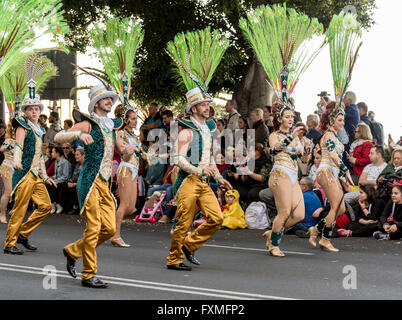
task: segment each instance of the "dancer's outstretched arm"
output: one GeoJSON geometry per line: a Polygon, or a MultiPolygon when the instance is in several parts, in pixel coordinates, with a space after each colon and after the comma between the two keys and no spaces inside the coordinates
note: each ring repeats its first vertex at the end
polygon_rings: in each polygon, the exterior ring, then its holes
{"type": "Polygon", "coordinates": [[[55,142],[59,144],[70,143],[75,140],[79,140],[81,141],[86,145],[88,145],[94,143],[94,142],[92,138],[89,133],[90,133],[91,127],[89,121],[83,121],[76,124],[71,128],[67,131],[62,131],[56,134],[54,140],[55,142]]]}

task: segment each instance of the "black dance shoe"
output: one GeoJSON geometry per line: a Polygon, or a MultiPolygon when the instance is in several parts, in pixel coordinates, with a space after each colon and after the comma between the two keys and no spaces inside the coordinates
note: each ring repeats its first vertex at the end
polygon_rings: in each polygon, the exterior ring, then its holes
{"type": "Polygon", "coordinates": [[[69,274],[74,278],[78,277],[77,276],[75,265],[75,260],[71,257],[70,256],[65,249],[63,249],[63,253],[66,258],[67,258],[67,262],[66,267],[69,274]]]}
{"type": "Polygon", "coordinates": [[[38,248],[35,246],[30,244],[28,240],[29,239],[24,237],[20,235],[19,235],[17,240],[17,244],[18,243],[22,245],[27,249],[31,251],[36,251],[38,248]]]}
{"type": "Polygon", "coordinates": [[[201,265],[201,263],[195,258],[194,254],[189,251],[184,245],[182,248],[182,250],[186,257],[188,261],[196,265],[201,265]]]}
{"type": "Polygon", "coordinates": [[[104,282],[95,276],[91,278],[86,280],[82,280],[81,283],[84,287],[97,288],[107,288],[108,286],[108,284],[104,282]]]}
{"type": "Polygon", "coordinates": [[[4,248],[4,252],[5,254],[22,255],[23,253],[23,251],[14,246],[12,247],[6,247],[4,248]]]}
{"type": "Polygon", "coordinates": [[[168,265],[167,264],[167,269],[173,270],[184,271],[191,271],[192,269],[192,267],[190,266],[188,266],[183,263],[178,263],[180,264],[168,265]]]}

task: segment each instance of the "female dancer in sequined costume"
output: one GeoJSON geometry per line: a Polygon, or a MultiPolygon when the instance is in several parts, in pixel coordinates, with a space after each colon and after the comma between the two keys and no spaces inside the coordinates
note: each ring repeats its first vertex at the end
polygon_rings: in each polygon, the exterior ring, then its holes
{"type": "Polygon", "coordinates": [[[317,236],[321,236],[319,243],[321,249],[331,252],[338,252],[339,250],[333,247],[329,239],[332,235],[333,229],[337,218],[346,211],[344,201],[342,188],[338,178],[342,179],[346,178],[349,183],[353,184],[349,171],[342,160],[342,155],[344,151],[344,147],[337,137],[338,132],[344,127],[344,113],[343,108],[338,106],[335,102],[331,102],[327,105],[326,110],[322,116],[320,128],[326,132],[320,140],[320,144],[322,155],[321,163],[317,171],[317,179],[319,184],[323,189],[327,199],[330,204],[330,210],[327,216],[319,221],[316,226],[310,227],[309,231],[310,237],[309,241],[312,246],[316,247],[317,236]]]}
{"type": "Polygon", "coordinates": [[[126,112],[124,119],[124,124],[122,128],[118,133],[125,145],[131,145],[134,149],[134,153],[130,155],[126,154],[122,156],[122,160],[118,168],[117,175],[118,189],[120,200],[119,206],[116,213],[116,234],[112,237],[111,242],[113,246],[124,247],[130,247],[130,245],[125,243],[121,237],[120,233],[122,221],[124,217],[134,212],[137,196],[137,185],[139,162],[140,143],[135,135],[133,131],[137,125],[137,114],[132,110],[126,112]]]}
{"type": "Polygon", "coordinates": [[[290,228],[302,220],[304,217],[305,210],[302,192],[298,180],[298,172],[297,157],[303,151],[303,147],[298,137],[300,126],[291,133],[291,128],[294,121],[294,113],[292,109],[276,103],[274,105],[277,110],[281,107],[281,111],[276,113],[274,120],[275,126],[278,130],[269,135],[270,152],[274,159],[274,163],[269,180],[269,188],[273,191],[276,206],[278,213],[272,225],[272,230],[266,232],[262,235],[267,238],[266,245],[271,255],[277,257],[283,257],[284,255],[279,248],[279,244],[285,228],[290,228]]]}

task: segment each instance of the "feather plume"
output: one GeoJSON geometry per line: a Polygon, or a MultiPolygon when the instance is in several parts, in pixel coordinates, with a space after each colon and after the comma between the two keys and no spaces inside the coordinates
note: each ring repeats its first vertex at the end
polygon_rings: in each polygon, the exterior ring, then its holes
{"type": "Polygon", "coordinates": [[[329,43],[331,68],[333,77],[336,101],[341,104],[343,97],[346,92],[351,80],[352,71],[353,71],[359,50],[362,44],[360,41],[361,35],[361,29],[355,15],[341,11],[338,15],[334,15],[326,33],[326,41],[329,43]]]}
{"type": "Polygon", "coordinates": [[[53,36],[54,48],[67,51],[60,39],[60,37],[69,31],[67,23],[63,17],[62,0],[0,0],[0,78],[11,67],[21,54],[30,50],[34,42],[51,35],[53,36]]]}
{"type": "Polygon", "coordinates": [[[173,41],[168,42],[166,52],[176,64],[176,72],[181,78],[184,85],[188,91],[198,86],[207,97],[211,97],[207,92],[208,85],[229,44],[229,40],[222,35],[218,30],[211,32],[209,27],[203,30],[199,30],[194,32],[180,33],[175,36],[173,41]]]}
{"type": "Polygon", "coordinates": [[[312,37],[316,35],[321,35],[323,31],[323,25],[319,23],[316,18],[310,18],[306,15],[298,12],[293,9],[287,9],[285,5],[277,5],[269,6],[262,5],[249,12],[246,18],[240,18],[239,25],[265,71],[270,85],[274,90],[277,96],[286,100],[293,91],[301,76],[324,47],[325,42],[319,44],[319,46],[313,44],[312,37]],[[283,71],[288,68],[287,74],[283,71]]]}
{"type": "Polygon", "coordinates": [[[58,69],[47,57],[38,55],[34,53],[35,54],[27,54],[20,56],[6,73],[0,79],[0,87],[8,106],[13,111],[15,110],[15,106],[17,101],[22,99],[28,92],[27,84],[29,80],[34,80],[36,83],[36,90],[39,94],[44,89],[47,82],[53,77],[58,76],[58,69]]]}
{"type": "Polygon", "coordinates": [[[94,46],[98,56],[101,60],[106,73],[107,74],[114,89],[121,94],[126,105],[128,105],[128,99],[130,91],[132,77],[135,57],[138,49],[142,44],[144,37],[144,33],[139,20],[127,18],[124,19],[114,18],[106,21],[105,25],[99,25],[91,31],[94,46]]]}

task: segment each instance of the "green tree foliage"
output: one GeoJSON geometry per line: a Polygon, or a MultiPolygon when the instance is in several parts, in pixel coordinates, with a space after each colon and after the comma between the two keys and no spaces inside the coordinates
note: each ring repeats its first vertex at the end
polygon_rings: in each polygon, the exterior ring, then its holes
{"type": "Polygon", "coordinates": [[[85,1],[63,0],[67,18],[71,31],[67,37],[67,41],[73,49],[84,52],[90,41],[90,35],[89,31],[92,21],[103,21],[113,16],[126,17],[134,17],[142,19],[145,34],[143,43],[138,52],[135,64],[136,68],[132,81],[132,92],[136,101],[142,104],[146,104],[153,101],[166,105],[182,103],[185,90],[184,85],[179,85],[175,79],[174,67],[171,60],[164,51],[168,42],[173,40],[176,33],[199,30],[210,26],[212,30],[218,29],[229,38],[230,44],[207,90],[212,94],[220,92],[232,92],[236,90],[236,86],[245,74],[248,66],[254,60],[254,53],[246,41],[239,26],[240,18],[245,17],[247,11],[262,4],[272,4],[286,2],[287,7],[302,11],[311,17],[316,17],[327,29],[333,15],[338,13],[348,4],[355,6],[358,14],[358,18],[364,28],[369,28],[374,22],[372,18],[375,7],[375,0],[298,0],[278,1],[272,0],[265,1],[259,0],[112,0],[91,0],[85,1]]]}

